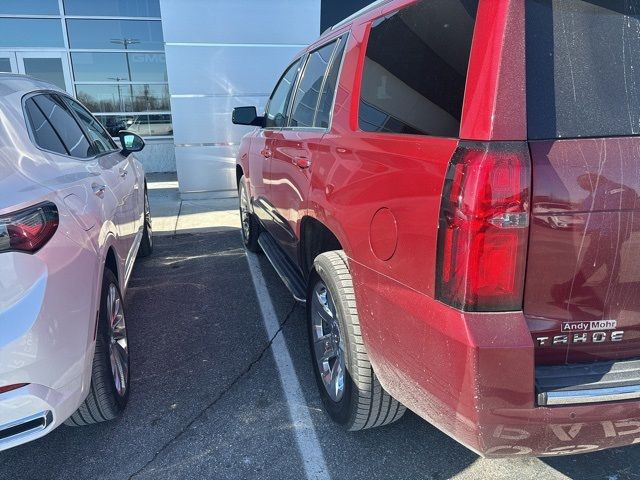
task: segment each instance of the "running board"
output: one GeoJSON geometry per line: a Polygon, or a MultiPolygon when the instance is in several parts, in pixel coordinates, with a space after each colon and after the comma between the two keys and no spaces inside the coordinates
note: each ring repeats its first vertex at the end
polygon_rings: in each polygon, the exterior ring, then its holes
{"type": "Polygon", "coordinates": [[[300,302],[306,303],[306,284],[298,269],[268,232],[262,232],[258,238],[258,242],[263,251],[274,268],[295,299],[300,302]]]}

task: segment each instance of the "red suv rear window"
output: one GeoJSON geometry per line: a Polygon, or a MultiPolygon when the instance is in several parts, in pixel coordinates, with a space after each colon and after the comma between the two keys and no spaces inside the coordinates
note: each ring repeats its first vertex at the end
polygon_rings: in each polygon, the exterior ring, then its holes
{"type": "Polygon", "coordinates": [[[626,136],[640,134],[640,2],[625,0],[526,0],[527,113],[529,138],[535,139],[626,136]]]}

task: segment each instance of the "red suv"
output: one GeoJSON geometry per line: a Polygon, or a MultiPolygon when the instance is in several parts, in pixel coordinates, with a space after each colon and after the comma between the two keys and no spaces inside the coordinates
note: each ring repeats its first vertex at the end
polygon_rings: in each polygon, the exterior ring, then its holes
{"type": "Polygon", "coordinates": [[[623,0],[381,0],[329,30],[291,62],[273,92],[262,117],[253,106],[234,109],[234,123],[260,127],[243,139],[237,164],[244,244],[251,251],[263,250],[295,297],[306,304],[313,367],[326,409],[334,420],[352,430],[388,424],[402,416],[405,406],[479,454],[487,456],[571,454],[640,442],[640,48],[640,11],[623,0]]]}

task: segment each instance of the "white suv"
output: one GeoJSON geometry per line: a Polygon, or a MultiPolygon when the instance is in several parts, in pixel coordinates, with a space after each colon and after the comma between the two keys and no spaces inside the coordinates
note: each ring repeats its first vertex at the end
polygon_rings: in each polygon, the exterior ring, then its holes
{"type": "Polygon", "coordinates": [[[124,409],[129,395],[129,351],[123,304],[123,297],[136,256],[149,255],[152,249],[152,234],[144,170],[132,153],[143,148],[143,139],[130,132],[120,132],[121,149],[95,118],[78,102],[56,87],[24,76],[0,74],[0,451],[45,435],[62,423],[81,425],[112,419],[124,409]]]}

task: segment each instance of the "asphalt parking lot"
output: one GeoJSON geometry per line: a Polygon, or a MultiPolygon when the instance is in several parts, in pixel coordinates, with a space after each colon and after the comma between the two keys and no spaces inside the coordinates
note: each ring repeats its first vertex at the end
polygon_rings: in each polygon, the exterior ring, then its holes
{"type": "Polygon", "coordinates": [[[323,413],[310,368],[303,307],[295,303],[263,256],[246,257],[236,228],[221,228],[202,233],[157,237],[154,255],[137,263],[127,296],[126,309],[132,354],[132,392],[125,416],[111,423],[79,428],[62,427],[40,440],[0,454],[0,479],[152,479],[201,478],[222,479],[385,478],[402,479],[487,478],[564,478],[623,479],[640,477],[640,451],[638,446],[558,459],[483,460],[411,413],[392,426],[350,434],[333,425],[323,413]],[[256,276],[263,278],[266,289],[253,287],[256,276]],[[268,334],[265,328],[265,314],[271,322],[268,334]]]}

